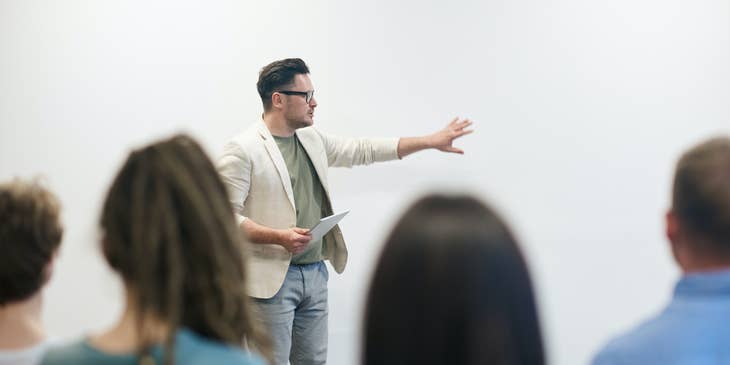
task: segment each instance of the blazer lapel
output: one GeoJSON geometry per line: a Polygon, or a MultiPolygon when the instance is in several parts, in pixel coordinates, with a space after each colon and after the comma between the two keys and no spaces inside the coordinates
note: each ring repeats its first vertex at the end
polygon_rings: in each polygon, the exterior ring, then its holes
{"type": "Polygon", "coordinates": [[[294,199],[290,176],[287,169],[286,164],[274,139],[267,127],[263,122],[259,122],[258,127],[259,134],[261,135],[263,143],[271,159],[279,174],[283,186],[289,201],[296,212],[296,207],[294,199]]]}

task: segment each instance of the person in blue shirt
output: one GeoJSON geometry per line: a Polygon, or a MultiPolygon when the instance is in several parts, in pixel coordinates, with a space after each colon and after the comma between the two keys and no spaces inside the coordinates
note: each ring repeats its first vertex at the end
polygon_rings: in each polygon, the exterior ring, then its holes
{"type": "Polygon", "coordinates": [[[676,286],[671,301],[663,311],[624,335],[609,342],[593,359],[593,365],[633,364],[694,365],[711,365],[730,364],[730,137],[719,137],[704,142],[687,151],[678,162],[674,179],[671,208],[666,216],[666,231],[673,255],[683,274],[676,286]]]}
{"type": "MultiPolygon", "coordinates": [[[[123,315],[111,329],[64,347],[50,350],[42,361],[44,365],[90,364],[129,365],[175,364],[180,365],[213,364],[263,365],[263,357],[246,351],[241,347],[245,340],[252,339],[265,344],[267,340],[255,327],[251,312],[250,301],[245,291],[247,275],[244,258],[242,237],[236,226],[225,188],[212,164],[199,145],[190,137],[179,135],[132,152],[111,186],[104,203],[100,223],[102,232],[101,247],[107,262],[121,277],[124,284],[126,299],[123,315]]],[[[260,348],[266,354],[266,346],[260,348]]]]}

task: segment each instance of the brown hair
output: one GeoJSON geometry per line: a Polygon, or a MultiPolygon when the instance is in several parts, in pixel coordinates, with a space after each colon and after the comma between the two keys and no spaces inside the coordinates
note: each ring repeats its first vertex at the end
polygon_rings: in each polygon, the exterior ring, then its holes
{"type": "Polygon", "coordinates": [[[299,74],[309,74],[309,70],[304,61],[298,58],[289,58],[275,61],[267,65],[260,71],[257,85],[257,89],[262,101],[265,111],[269,111],[271,107],[271,97],[274,91],[280,91],[282,87],[288,86],[293,83],[295,76],[299,74]]]}
{"type": "Polygon", "coordinates": [[[58,199],[37,181],[31,182],[16,179],[8,183],[0,184],[0,306],[29,298],[39,290],[47,280],[49,275],[46,269],[61,241],[63,230],[59,218],[60,205],[58,199]]]}
{"type": "Polygon", "coordinates": [[[108,262],[122,277],[139,318],[138,330],[142,343],[146,343],[144,322],[145,318],[157,318],[170,328],[165,350],[165,364],[173,363],[174,334],[178,328],[185,327],[207,338],[240,346],[245,339],[254,341],[267,352],[266,340],[255,326],[251,313],[250,300],[246,293],[246,270],[244,258],[242,234],[236,225],[232,209],[228,201],[226,190],[213,165],[200,146],[190,136],[178,135],[132,152],[111,186],[104,204],[101,222],[103,233],[103,252],[108,262]]]}
{"type": "Polygon", "coordinates": [[[514,238],[499,216],[483,204],[471,197],[431,195],[420,200],[410,207],[393,229],[380,256],[367,298],[364,330],[363,365],[453,364],[472,365],[482,364],[544,365],[543,347],[533,291],[526,264],[514,238]]]}
{"type": "Polygon", "coordinates": [[[689,234],[696,239],[698,249],[705,250],[709,253],[719,253],[730,257],[730,137],[718,137],[706,141],[688,150],[680,159],[677,164],[673,186],[672,209],[689,234]]]}

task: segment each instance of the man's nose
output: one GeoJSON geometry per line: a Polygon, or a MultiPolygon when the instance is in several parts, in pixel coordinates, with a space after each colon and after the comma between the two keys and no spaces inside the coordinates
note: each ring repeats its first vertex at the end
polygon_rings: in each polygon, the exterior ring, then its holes
{"type": "Polygon", "coordinates": [[[308,104],[313,108],[317,107],[317,105],[318,105],[316,100],[313,96],[308,104]]]}

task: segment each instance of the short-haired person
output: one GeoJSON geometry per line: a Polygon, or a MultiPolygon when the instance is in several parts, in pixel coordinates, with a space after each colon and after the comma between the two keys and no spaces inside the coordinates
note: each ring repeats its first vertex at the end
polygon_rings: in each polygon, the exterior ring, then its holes
{"type": "Polygon", "coordinates": [[[474,365],[481,364],[502,365],[544,365],[543,345],[533,290],[526,263],[510,230],[497,214],[478,200],[468,196],[429,195],[414,203],[399,220],[387,239],[376,266],[368,294],[365,312],[362,358],[363,365],[410,365],[435,364],[474,365]]]}
{"type": "Polygon", "coordinates": [[[12,181],[0,184],[0,365],[34,365],[39,363],[41,358],[48,347],[48,341],[41,318],[43,287],[51,276],[54,259],[62,238],[63,229],[59,219],[60,207],[58,199],[39,183],[16,179],[12,181]]]}
{"type": "Polygon", "coordinates": [[[627,365],[638,364],[689,365],[709,365],[730,364],[730,137],[725,136],[708,140],[688,150],[678,161],[674,177],[671,207],[666,215],[666,233],[674,258],[683,273],[675,287],[673,297],[668,305],[662,312],[623,335],[609,342],[594,358],[593,365],[627,365]]]}
{"type": "Polygon", "coordinates": [[[247,278],[241,235],[237,228],[225,189],[212,163],[194,140],[183,134],[150,145],[132,152],[114,180],[104,202],[100,223],[102,231],[102,251],[111,268],[120,275],[124,285],[126,298],[124,312],[116,324],[109,330],[47,353],[43,365],[77,365],[94,364],[133,365],[174,364],[181,365],[216,364],[261,365],[264,359],[241,349],[245,338],[259,339],[249,309],[249,299],[244,290],[247,278]]]}
{"type": "Polygon", "coordinates": [[[346,268],[347,250],[342,233],[337,226],[321,239],[313,240],[307,231],[323,217],[332,214],[333,210],[329,194],[327,172],[328,167],[349,167],[402,158],[417,151],[431,148],[446,152],[464,153],[452,145],[453,140],[471,132],[471,121],[454,119],[445,129],[424,137],[377,139],[356,139],[331,136],[312,127],[317,104],[307,65],[301,59],[293,58],[272,62],[261,70],[257,85],[264,109],[263,118],[227,144],[217,167],[229,189],[239,225],[253,242],[252,279],[249,294],[255,298],[273,340],[275,364],[324,364],[327,356],[327,269],[323,261],[328,259],[338,274],[346,268]]]}

